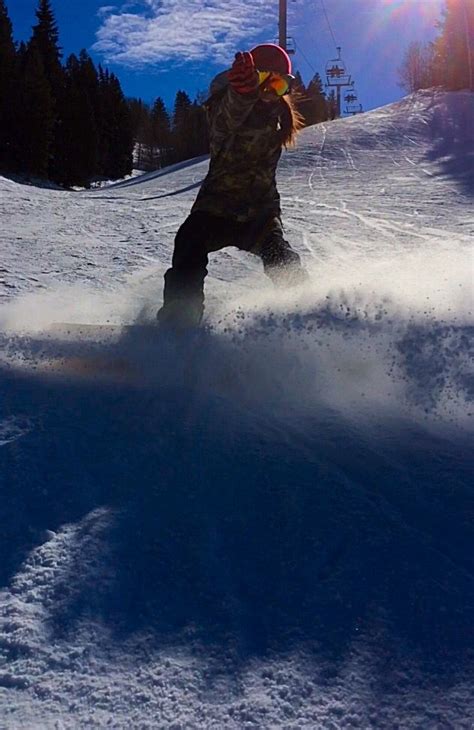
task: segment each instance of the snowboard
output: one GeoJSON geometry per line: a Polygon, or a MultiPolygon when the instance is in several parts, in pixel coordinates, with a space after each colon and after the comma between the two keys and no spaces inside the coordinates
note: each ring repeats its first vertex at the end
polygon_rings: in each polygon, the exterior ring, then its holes
{"type": "Polygon", "coordinates": [[[43,331],[30,335],[19,336],[15,338],[15,347],[11,349],[14,357],[8,358],[7,365],[18,374],[60,378],[65,377],[73,379],[104,379],[116,382],[139,381],[139,369],[133,359],[134,350],[157,337],[157,327],[152,325],[133,325],[54,323],[43,331]]]}
{"type": "Polygon", "coordinates": [[[112,382],[141,384],[147,377],[153,376],[153,364],[165,359],[170,362],[180,362],[184,351],[188,355],[200,341],[202,330],[173,331],[169,327],[163,328],[155,324],[131,324],[127,325],[72,323],[53,323],[45,331],[23,338],[23,345],[17,340],[16,345],[24,351],[25,355],[17,359],[13,366],[17,371],[32,372],[38,376],[62,377],[85,380],[102,380],[112,382]]]}

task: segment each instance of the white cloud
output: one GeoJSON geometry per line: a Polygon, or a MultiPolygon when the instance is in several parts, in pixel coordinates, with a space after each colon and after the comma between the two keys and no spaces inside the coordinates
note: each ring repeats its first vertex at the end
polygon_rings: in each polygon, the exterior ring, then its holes
{"type": "Polygon", "coordinates": [[[111,5],[107,5],[109,6],[101,6],[97,12],[97,16],[102,17],[103,17],[117,10],[117,6],[111,5]]]}
{"type": "Polygon", "coordinates": [[[278,6],[274,0],[177,0],[140,0],[139,2],[123,4],[119,7],[104,6],[99,12],[103,22],[98,31],[94,50],[103,55],[107,62],[114,62],[130,67],[140,67],[168,62],[180,63],[208,61],[223,64],[228,63],[239,48],[245,48],[264,33],[272,41],[272,33],[276,36],[278,6]]]}

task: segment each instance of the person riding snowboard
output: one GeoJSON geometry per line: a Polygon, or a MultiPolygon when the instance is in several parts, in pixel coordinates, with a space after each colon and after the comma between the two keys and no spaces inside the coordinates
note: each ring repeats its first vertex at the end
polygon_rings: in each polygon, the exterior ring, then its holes
{"type": "Polygon", "coordinates": [[[300,117],[294,108],[289,94],[292,82],[290,58],[284,50],[275,44],[262,44],[246,52],[238,52],[230,70],[221,73],[213,80],[206,105],[210,134],[210,166],[191,211],[177,233],[171,267],[165,274],[163,305],[157,316],[159,322],[182,326],[199,325],[204,311],[204,280],[207,274],[208,254],[230,245],[261,257],[265,272],[278,286],[298,285],[308,278],[298,255],[284,238],[281,220],[280,198],[275,179],[277,165],[283,148],[293,143],[297,133],[302,126],[300,117]]]}

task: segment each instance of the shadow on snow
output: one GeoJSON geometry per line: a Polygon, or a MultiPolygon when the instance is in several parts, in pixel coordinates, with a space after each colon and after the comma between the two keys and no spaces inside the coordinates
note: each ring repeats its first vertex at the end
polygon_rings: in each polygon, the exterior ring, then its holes
{"type": "Polygon", "coordinates": [[[452,662],[466,660],[472,648],[472,611],[474,606],[473,521],[466,508],[472,495],[469,475],[472,462],[464,439],[446,440],[402,421],[386,422],[377,438],[328,409],[290,424],[273,419],[195,387],[201,375],[190,365],[184,374],[177,362],[168,384],[140,388],[129,384],[46,378],[4,370],[0,375],[0,393],[4,416],[34,421],[31,431],[0,448],[2,518],[0,532],[2,585],[7,585],[30,551],[44,540],[43,533],[80,520],[99,506],[115,508],[94,582],[81,579],[81,564],[72,564],[64,586],[77,586],[51,609],[51,625],[58,635],[68,634],[83,616],[96,616],[121,636],[152,627],[159,642],[192,625],[203,641],[226,641],[233,636],[243,656],[288,649],[302,641],[317,643],[319,650],[338,662],[356,636],[381,618],[388,623],[395,650],[417,658],[430,670],[449,673],[452,662]]]}
{"type": "Polygon", "coordinates": [[[428,159],[432,162],[438,163],[441,173],[456,182],[465,194],[474,195],[474,130],[472,121],[474,108],[474,94],[466,91],[444,95],[447,103],[435,107],[429,121],[429,126],[432,145],[427,155],[428,159]]]}

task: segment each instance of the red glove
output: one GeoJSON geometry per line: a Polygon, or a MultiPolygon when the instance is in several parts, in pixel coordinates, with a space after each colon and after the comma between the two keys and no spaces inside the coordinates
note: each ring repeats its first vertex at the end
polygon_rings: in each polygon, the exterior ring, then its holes
{"type": "Polygon", "coordinates": [[[228,73],[229,83],[236,92],[240,94],[249,94],[255,92],[258,87],[258,73],[256,69],[254,61],[250,52],[237,52],[231,69],[228,73]]]}

